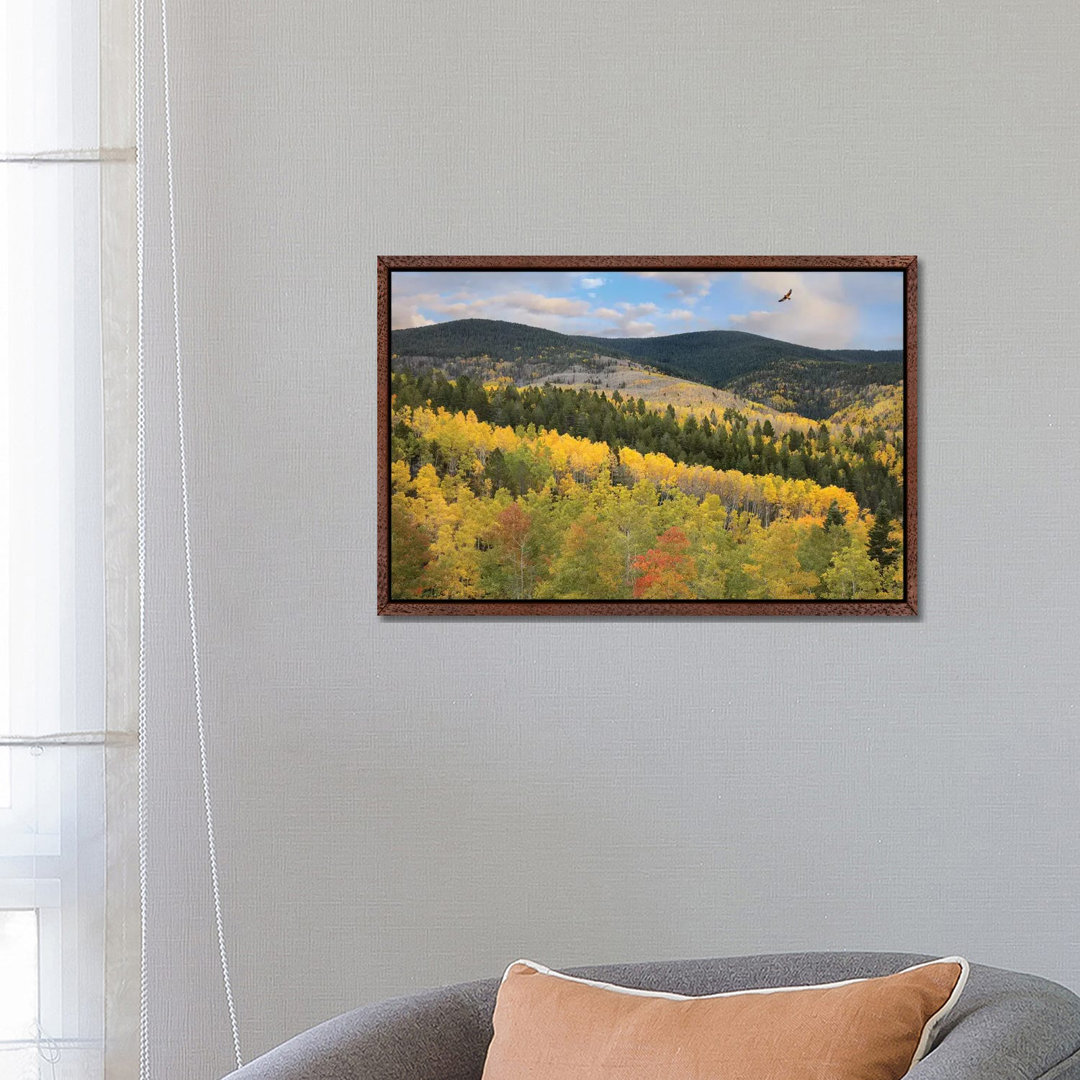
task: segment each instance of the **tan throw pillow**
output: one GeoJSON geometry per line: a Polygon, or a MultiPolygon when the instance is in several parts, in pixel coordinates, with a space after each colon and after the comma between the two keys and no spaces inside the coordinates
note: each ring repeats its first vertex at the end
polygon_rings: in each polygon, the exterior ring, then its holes
{"type": "Polygon", "coordinates": [[[523,960],[510,965],[499,988],[494,1015],[494,1033],[482,1080],[897,1080],[928,1052],[935,1028],[954,1006],[968,977],[968,964],[963,958],[953,957],[919,965],[889,976],[815,986],[742,991],[695,998],[618,987],[568,976],[523,960]]]}

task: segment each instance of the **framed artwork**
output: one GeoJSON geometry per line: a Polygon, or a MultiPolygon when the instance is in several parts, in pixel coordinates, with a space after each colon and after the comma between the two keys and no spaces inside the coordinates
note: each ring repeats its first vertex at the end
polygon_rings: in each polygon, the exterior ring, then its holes
{"type": "Polygon", "coordinates": [[[917,614],[917,262],[915,256],[687,257],[385,256],[378,259],[378,612],[383,615],[891,616],[917,614]]]}

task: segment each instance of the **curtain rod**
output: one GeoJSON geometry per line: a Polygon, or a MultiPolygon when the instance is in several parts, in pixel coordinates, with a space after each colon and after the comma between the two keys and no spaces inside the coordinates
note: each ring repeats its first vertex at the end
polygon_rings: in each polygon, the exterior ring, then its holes
{"type": "Polygon", "coordinates": [[[0,736],[0,747],[37,746],[94,745],[135,743],[137,736],[136,732],[109,731],[81,731],[40,734],[36,735],[14,734],[0,736]]]}
{"type": "Polygon", "coordinates": [[[0,154],[0,164],[76,164],[135,161],[135,147],[96,147],[81,149],[62,149],[33,152],[17,152],[0,154]]]}

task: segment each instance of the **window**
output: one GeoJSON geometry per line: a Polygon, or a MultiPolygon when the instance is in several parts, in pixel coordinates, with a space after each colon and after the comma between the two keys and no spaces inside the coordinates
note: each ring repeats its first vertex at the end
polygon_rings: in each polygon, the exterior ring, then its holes
{"type": "Polygon", "coordinates": [[[8,0],[0,17],[5,55],[0,124],[0,348],[5,360],[0,380],[0,934],[0,1080],[89,1080],[103,1075],[105,995],[105,597],[101,286],[101,169],[99,147],[99,0],[8,0]]]}

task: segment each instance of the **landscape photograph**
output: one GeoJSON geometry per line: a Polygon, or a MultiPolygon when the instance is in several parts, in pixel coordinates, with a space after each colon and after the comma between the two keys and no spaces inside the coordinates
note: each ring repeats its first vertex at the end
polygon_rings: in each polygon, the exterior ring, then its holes
{"type": "Polygon", "coordinates": [[[387,613],[555,613],[913,614],[913,457],[906,452],[915,430],[908,392],[914,379],[914,261],[896,257],[825,260],[744,260],[744,268],[619,263],[615,258],[568,266],[471,265],[477,260],[380,259],[380,609],[387,613]]]}

